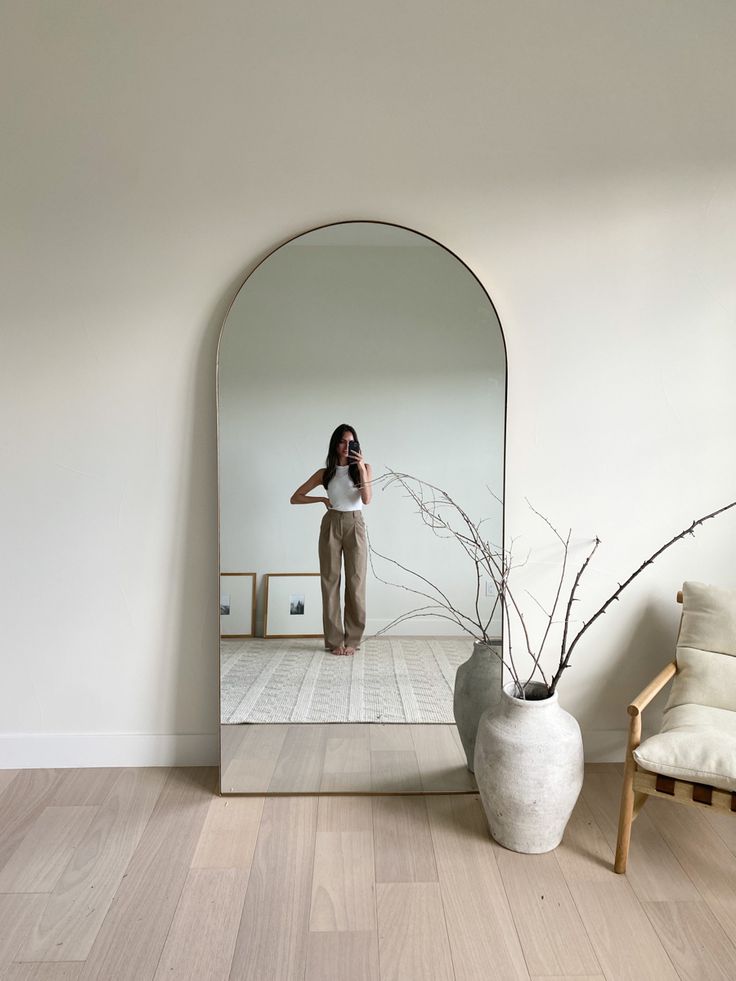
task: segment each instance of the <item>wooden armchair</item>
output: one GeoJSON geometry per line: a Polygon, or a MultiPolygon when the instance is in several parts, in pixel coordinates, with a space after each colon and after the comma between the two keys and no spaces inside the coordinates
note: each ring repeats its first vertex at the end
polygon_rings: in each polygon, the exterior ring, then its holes
{"type": "Polygon", "coordinates": [[[614,869],[617,874],[626,871],[632,823],[650,795],[682,803],[736,812],[736,591],[686,582],[676,598],[683,606],[677,649],[677,659],[666,666],[628,706],[630,722],[620,809],[618,836],[614,869]],[[643,710],[671,679],[675,678],[660,734],[641,742],[643,710]]]}

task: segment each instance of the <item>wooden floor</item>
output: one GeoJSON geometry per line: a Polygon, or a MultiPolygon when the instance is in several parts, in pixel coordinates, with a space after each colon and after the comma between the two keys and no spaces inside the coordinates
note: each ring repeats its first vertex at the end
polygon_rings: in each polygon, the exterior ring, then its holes
{"type": "Polygon", "coordinates": [[[358,793],[393,794],[478,792],[473,776],[467,769],[465,756],[456,725],[432,724],[242,724],[221,726],[222,792],[271,794],[358,793]]]}
{"type": "Polygon", "coordinates": [[[561,847],[546,856],[522,856],[502,849],[490,839],[476,795],[372,797],[217,797],[215,768],[0,771],[0,978],[4,981],[219,979],[331,981],[542,978],[613,979],[734,979],[736,971],[736,843],[736,818],[651,799],[635,824],[628,877],[614,876],[611,867],[621,774],[618,765],[596,765],[588,768],[583,792],[561,847]]]}

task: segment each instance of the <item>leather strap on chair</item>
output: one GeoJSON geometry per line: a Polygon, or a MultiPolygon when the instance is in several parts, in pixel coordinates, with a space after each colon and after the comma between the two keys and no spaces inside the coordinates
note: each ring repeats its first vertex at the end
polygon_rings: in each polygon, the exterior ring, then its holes
{"type": "Polygon", "coordinates": [[[713,787],[706,785],[694,784],[693,787],[692,797],[693,801],[708,805],[712,804],[713,787]]]}
{"type": "Polygon", "coordinates": [[[670,777],[657,774],[655,786],[657,791],[669,795],[674,796],[675,790],[675,779],[670,777]]]}
{"type": "MultiPolygon", "coordinates": [[[[689,784],[689,782],[680,782],[683,787],[692,786],[692,800],[697,803],[712,806],[714,789],[711,785],[695,784],[689,784]]],[[[677,782],[674,778],[657,774],[655,782],[655,788],[657,792],[671,796],[675,796],[675,790],[677,782]]],[[[730,810],[736,812],[736,792],[731,792],[730,810]]]]}

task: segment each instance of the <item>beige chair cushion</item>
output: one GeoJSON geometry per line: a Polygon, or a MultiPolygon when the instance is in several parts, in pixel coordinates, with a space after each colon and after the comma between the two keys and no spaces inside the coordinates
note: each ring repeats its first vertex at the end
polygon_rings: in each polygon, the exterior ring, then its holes
{"type": "Polygon", "coordinates": [[[668,711],[662,732],[643,741],[633,754],[639,766],[646,770],[676,778],[709,785],[728,791],[736,791],[736,712],[694,704],[678,706],[668,711]]]}
{"type": "Polygon", "coordinates": [[[677,646],[677,658],[678,672],[673,682],[665,713],[680,705],[695,704],[736,711],[736,591],[687,581],[683,586],[683,610],[677,646]]]}
{"type": "Polygon", "coordinates": [[[637,763],[646,770],[727,790],[736,790],[736,591],[687,581],[683,586],[683,610],[677,646],[677,673],[673,681],[660,733],[644,741],[633,753],[637,763]]]}
{"type": "Polygon", "coordinates": [[[695,582],[684,582],[683,587],[683,612],[678,639],[678,647],[695,648],[736,656],[736,589],[727,589],[695,582]]]}

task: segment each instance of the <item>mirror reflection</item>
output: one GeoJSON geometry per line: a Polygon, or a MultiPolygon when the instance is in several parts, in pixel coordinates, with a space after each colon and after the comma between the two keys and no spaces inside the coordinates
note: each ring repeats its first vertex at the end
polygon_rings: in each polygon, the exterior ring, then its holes
{"type": "MultiPolygon", "coordinates": [[[[373,469],[363,456],[355,427],[342,422],[331,435],[325,465],[314,472],[292,495],[290,503],[294,505],[321,505],[326,509],[320,523],[318,550],[324,647],[327,652],[339,656],[354,656],[360,649],[366,626],[366,582],[368,546],[362,511],[372,500],[373,469]],[[344,605],[341,601],[341,586],[344,581],[344,605]],[[313,493],[318,488],[321,494],[313,493]]],[[[290,615],[304,615],[304,596],[295,593],[290,599],[290,615]]]]}
{"type": "MultiPolygon", "coordinates": [[[[304,233],[273,252],[244,282],[224,323],[218,356],[218,441],[221,593],[221,781],[223,793],[306,792],[412,792],[474,790],[452,716],[452,691],[456,667],[470,656],[473,643],[457,623],[440,616],[422,594],[431,582],[462,607],[476,584],[466,557],[455,543],[437,537],[419,520],[412,502],[384,476],[391,471],[413,474],[447,490],[485,523],[489,539],[501,543],[506,377],[503,338],[494,307],[477,279],[454,254],[421,234],[385,223],[349,221],[304,233]]],[[[483,591],[478,603],[491,611],[494,598],[483,591]]]]}

